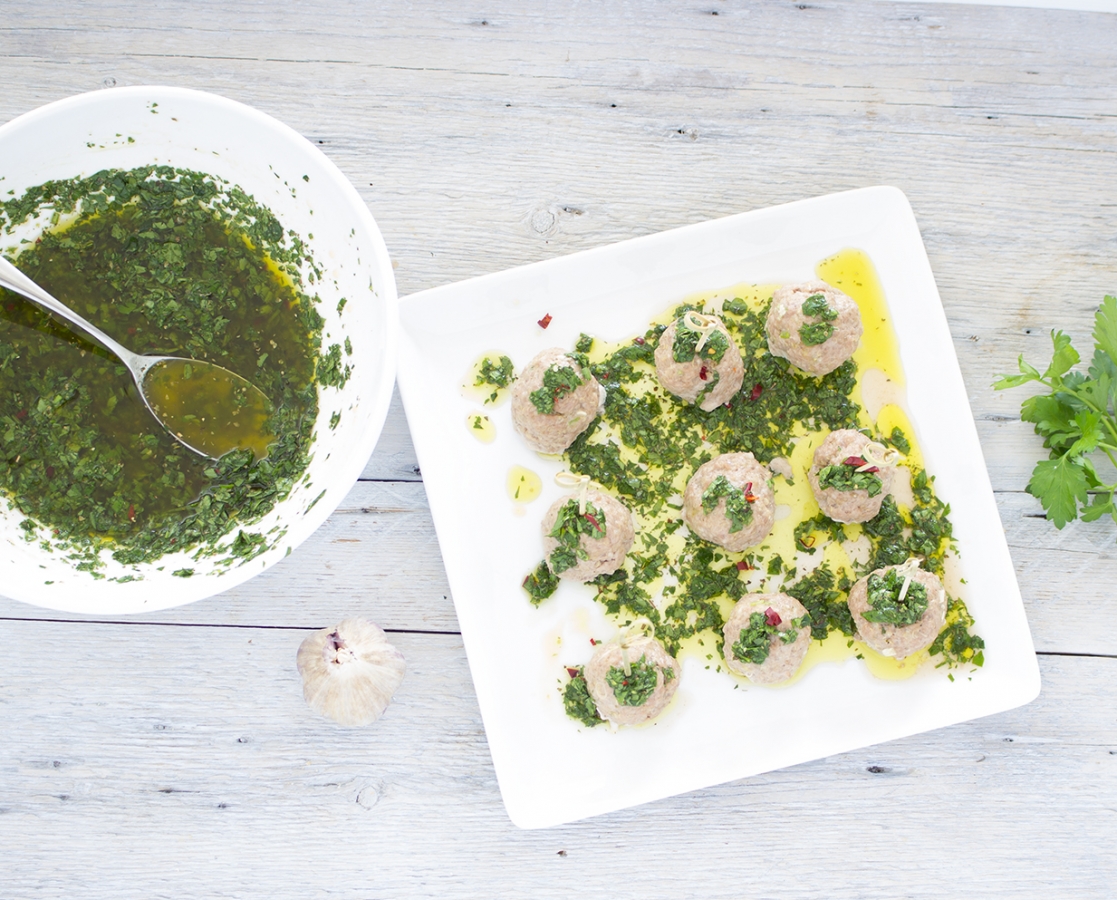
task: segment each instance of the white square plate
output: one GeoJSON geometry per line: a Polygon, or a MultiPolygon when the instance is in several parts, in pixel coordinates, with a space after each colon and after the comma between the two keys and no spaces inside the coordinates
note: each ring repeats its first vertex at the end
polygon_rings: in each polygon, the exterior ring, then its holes
{"type": "Polygon", "coordinates": [[[422,292],[401,301],[400,387],[436,527],[502,795],[512,821],[524,828],[551,826],[972,719],[1029,703],[1039,692],[1039,672],[1027,622],[942,306],[912,210],[901,191],[876,186],[732,216],[422,292]],[[582,331],[611,342],[643,333],[649,321],[689,295],[742,283],[768,284],[813,279],[815,263],[847,247],[865,251],[876,267],[898,335],[907,382],[907,406],[940,498],[950,504],[970,612],[986,644],[984,668],[949,679],[929,665],[907,681],[878,680],[853,662],[818,665],[788,689],[734,689],[735,680],[686,657],[675,702],[653,725],[632,729],[583,728],[565,715],[558,685],[563,666],[588,660],[585,634],[610,635],[614,629],[594,601],[592,588],[566,584],[536,609],[519,585],[543,555],[538,522],[560,491],[551,481],[561,463],[535,455],[513,430],[507,404],[487,411],[499,432],[494,444],[482,444],[467,431],[466,416],[481,406],[461,388],[479,355],[496,349],[511,356],[518,369],[545,347],[571,349],[582,331]],[[544,493],[526,508],[508,499],[507,473],[518,464],[541,474],[544,493]],[[545,332],[536,322],[549,312],[554,320],[545,332]]]}

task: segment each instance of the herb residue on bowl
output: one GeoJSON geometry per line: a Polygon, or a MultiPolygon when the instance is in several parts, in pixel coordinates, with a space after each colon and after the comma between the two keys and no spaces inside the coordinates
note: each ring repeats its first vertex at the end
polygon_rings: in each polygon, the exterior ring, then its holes
{"type": "Polygon", "coordinates": [[[0,203],[0,233],[7,234],[52,210],[51,226],[13,260],[28,276],[121,342],[140,353],[186,356],[219,364],[243,376],[263,390],[276,408],[271,426],[276,438],[264,460],[254,462],[251,450],[233,452],[216,461],[193,454],[164,432],[146,410],[124,365],[98,345],[77,336],[32,303],[0,289],[0,488],[24,518],[26,536],[67,554],[79,568],[98,574],[104,550],[125,566],[150,562],[169,552],[193,550],[195,558],[227,553],[225,562],[253,558],[268,548],[274,538],[245,530],[285,498],[304,473],[318,409],[316,377],[323,320],[300,287],[300,266],[317,273],[304,243],[244,191],[209,175],[159,165],[126,171],[102,171],[87,178],[46,183],[0,203]],[[232,542],[217,543],[240,528],[232,542]]]}

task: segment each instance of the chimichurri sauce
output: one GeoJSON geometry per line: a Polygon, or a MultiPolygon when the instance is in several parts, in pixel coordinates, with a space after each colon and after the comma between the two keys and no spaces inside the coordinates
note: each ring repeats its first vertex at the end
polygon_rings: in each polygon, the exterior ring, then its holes
{"type": "MultiPolygon", "coordinates": [[[[205,545],[267,513],[304,474],[317,408],[315,375],[322,320],[307,297],[298,291],[265,249],[280,247],[284,232],[273,216],[246,195],[196,172],[150,167],[129,172],[103,172],[83,181],[50,183],[2,205],[11,229],[37,201],[67,212],[84,200],[75,222],[44,234],[14,260],[25,273],[120,342],[139,353],[189,357],[223,366],[258,385],[275,408],[270,424],[275,436],[262,462],[252,450],[238,450],[216,461],[197,456],[166,433],[146,409],[125,367],[102,348],[78,337],[24,298],[0,289],[0,487],[29,520],[24,526],[31,539],[39,523],[86,569],[97,569],[99,551],[107,545],[120,563],[146,562],[167,552],[205,545]]],[[[251,555],[266,549],[262,537],[250,535],[251,555]]]]}

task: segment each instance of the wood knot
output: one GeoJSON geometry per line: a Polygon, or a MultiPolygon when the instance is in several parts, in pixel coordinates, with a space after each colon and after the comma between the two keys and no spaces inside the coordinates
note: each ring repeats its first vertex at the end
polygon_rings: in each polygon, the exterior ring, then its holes
{"type": "Polygon", "coordinates": [[[380,794],[374,786],[366,786],[359,791],[356,797],[356,804],[366,810],[371,809],[378,803],[380,794]]]}
{"type": "Polygon", "coordinates": [[[529,219],[529,223],[532,230],[540,236],[547,237],[552,235],[557,231],[558,217],[554,210],[545,207],[543,208],[538,208],[531,213],[529,219]]]}

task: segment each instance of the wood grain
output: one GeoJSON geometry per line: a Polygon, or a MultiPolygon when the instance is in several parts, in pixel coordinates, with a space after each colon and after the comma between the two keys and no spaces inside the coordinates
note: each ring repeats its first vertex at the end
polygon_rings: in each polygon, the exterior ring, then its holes
{"type": "Polygon", "coordinates": [[[5,0],[0,21],[0,122],[60,97],[117,84],[169,83],[215,91],[271,113],[316,143],[355,184],[377,218],[395,262],[400,294],[715,217],[869,184],[896,184],[911,199],[939,287],[1041,660],[1045,688],[1038,701],[1010,713],[536,834],[511,827],[500,802],[416,459],[398,397],[363,479],[322,529],[285,562],[238,589],[191,606],[117,624],[86,622],[0,599],[0,634],[7,661],[0,685],[0,897],[678,897],[1110,896],[1116,875],[1117,609],[1111,592],[1117,531],[1100,523],[1053,530],[1024,488],[1042,447],[1017,414],[1026,390],[993,393],[994,376],[1015,369],[1017,355],[1044,362],[1054,327],[1069,331],[1084,350],[1102,295],[1117,292],[1117,16],[1067,11],[843,0],[567,3],[451,0],[274,4],[210,0],[47,4],[5,0]],[[395,703],[376,727],[351,733],[315,719],[302,703],[292,661],[301,633],[357,611],[390,627],[412,666],[395,703]]]}
{"type": "Polygon", "coordinates": [[[788,891],[789,860],[774,847],[795,847],[794,896],[939,898],[961,884],[973,896],[1041,896],[1046,890],[1103,898],[1117,872],[1110,842],[1117,785],[1117,727],[1110,710],[1076,700],[1108,693],[1117,670],[1115,659],[1043,657],[1044,694],[1024,709],[546,831],[520,832],[502,809],[461,642],[454,636],[393,635],[410,668],[394,702],[378,724],[346,730],[314,715],[302,702],[293,658],[302,634],[281,631],[3,622],[0,627],[9,665],[0,693],[6,721],[20,721],[19,738],[0,745],[0,827],[4,836],[4,896],[247,897],[281,888],[284,896],[434,897],[607,895],[619,898],[691,896],[774,896],[788,891]],[[42,673],[43,647],[51,647],[49,676],[42,673]],[[1058,804],[1059,828],[1052,828],[1052,801],[1058,804]]]}

